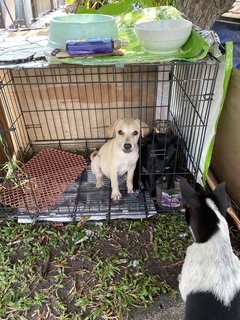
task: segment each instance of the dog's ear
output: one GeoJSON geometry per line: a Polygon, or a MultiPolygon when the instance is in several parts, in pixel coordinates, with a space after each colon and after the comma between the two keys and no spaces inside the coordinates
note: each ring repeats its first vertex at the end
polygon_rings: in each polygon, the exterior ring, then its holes
{"type": "Polygon", "coordinates": [[[119,122],[121,120],[118,120],[116,121],[112,124],[109,126],[108,130],[108,134],[110,138],[114,137],[115,135],[115,130],[116,126],[119,122]]]}
{"type": "Polygon", "coordinates": [[[185,206],[186,205],[190,203],[191,203],[196,194],[196,191],[190,185],[185,178],[181,178],[180,181],[180,186],[182,198],[182,202],[185,206]]]}
{"type": "Polygon", "coordinates": [[[140,128],[141,126],[141,136],[144,138],[147,134],[148,136],[149,130],[149,126],[145,123],[141,121],[141,123],[139,119],[137,119],[137,123],[138,121],[140,128]]]}
{"type": "Polygon", "coordinates": [[[215,198],[215,199],[217,202],[219,210],[224,217],[228,208],[231,207],[231,203],[230,199],[225,190],[225,182],[223,182],[219,184],[212,193],[215,198]]]}

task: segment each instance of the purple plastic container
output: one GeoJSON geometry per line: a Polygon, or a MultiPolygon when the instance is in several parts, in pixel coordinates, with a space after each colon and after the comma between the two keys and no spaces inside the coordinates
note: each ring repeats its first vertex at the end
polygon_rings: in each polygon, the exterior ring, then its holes
{"type": "Polygon", "coordinates": [[[102,38],[100,39],[89,39],[84,41],[78,40],[68,40],[66,43],[66,50],[68,54],[72,55],[91,54],[112,53],[114,49],[119,49],[121,46],[121,42],[117,40],[115,41],[114,41],[110,38],[102,38]]]}

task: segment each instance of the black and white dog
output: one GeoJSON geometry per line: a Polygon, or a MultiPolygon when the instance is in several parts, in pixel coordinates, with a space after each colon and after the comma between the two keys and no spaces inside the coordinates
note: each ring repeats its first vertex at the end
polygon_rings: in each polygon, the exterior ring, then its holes
{"type": "Polygon", "coordinates": [[[188,183],[184,178],[180,182],[182,197],[186,210],[186,219],[195,241],[192,245],[188,247],[180,278],[179,288],[183,299],[186,303],[184,320],[240,320],[240,261],[233,252],[230,241],[228,225],[224,217],[226,210],[230,205],[229,199],[225,191],[225,183],[220,184],[211,195],[207,196],[198,194],[188,183]]]}

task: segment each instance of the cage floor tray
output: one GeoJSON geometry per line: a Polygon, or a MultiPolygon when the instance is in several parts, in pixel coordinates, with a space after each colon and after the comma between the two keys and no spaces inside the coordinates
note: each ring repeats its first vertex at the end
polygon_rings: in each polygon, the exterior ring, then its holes
{"type": "MultiPolygon", "coordinates": [[[[113,219],[141,219],[155,215],[156,211],[154,204],[152,200],[147,192],[128,194],[126,188],[126,184],[123,177],[119,177],[119,184],[122,195],[122,199],[118,201],[111,200],[111,191],[110,182],[106,177],[104,180],[104,187],[99,190],[96,189],[95,184],[95,178],[89,166],[87,166],[85,171],[78,180],[70,185],[65,191],[62,196],[52,209],[51,211],[42,212],[38,215],[37,219],[42,221],[67,222],[79,221],[84,217],[92,221],[109,221],[113,219]]],[[[28,216],[26,215],[19,218],[19,222],[32,222],[34,218],[36,220],[36,216],[28,216]]]]}
{"type": "Polygon", "coordinates": [[[86,162],[83,156],[50,148],[48,148],[41,151],[36,155],[21,168],[25,174],[29,177],[29,182],[18,187],[12,183],[6,183],[1,195],[1,201],[3,204],[13,208],[17,208],[19,212],[23,213],[26,212],[37,214],[50,208],[56,205],[66,189],[70,185],[82,174],[86,166],[86,162]]]}

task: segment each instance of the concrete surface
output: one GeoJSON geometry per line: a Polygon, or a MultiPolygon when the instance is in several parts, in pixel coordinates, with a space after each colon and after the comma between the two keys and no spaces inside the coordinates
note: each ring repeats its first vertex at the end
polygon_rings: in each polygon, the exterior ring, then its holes
{"type": "Polygon", "coordinates": [[[164,294],[162,295],[161,295],[156,299],[154,301],[149,307],[145,309],[143,308],[134,308],[129,314],[128,320],[179,320],[183,319],[184,313],[184,304],[179,294],[175,300],[168,294],[164,294]]]}

